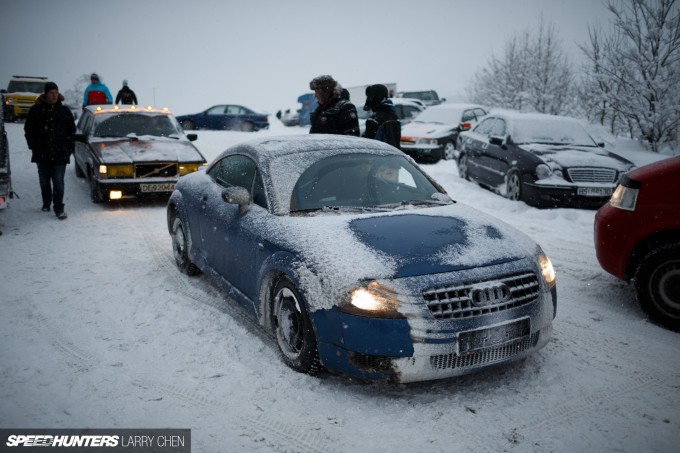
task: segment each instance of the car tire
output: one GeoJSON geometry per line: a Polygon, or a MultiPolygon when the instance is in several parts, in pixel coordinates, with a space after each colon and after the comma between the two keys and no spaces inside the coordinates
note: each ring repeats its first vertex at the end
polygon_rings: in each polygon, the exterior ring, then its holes
{"type": "Polygon", "coordinates": [[[240,131],[245,132],[252,132],[254,131],[254,127],[253,123],[248,122],[244,122],[240,124],[240,131]]]}
{"type": "Polygon", "coordinates": [[[522,200],[522,186],[519,172],[516,170],[510,170],[506,175],[505,182],[506,180],[506,197],[511,200],[516,201],[522,200]]]}
{"type": "Polygon", "coordinates": [[[453,160],[455,157],[455,149],[456,151],[455,144],[452,142],[448,142],[444,144],[442,151],[442,159],[445,160],[453,160]]]}
{"type": "Polygon", "coordinates": [[[466,180],[470,180],[468,169],[468,159],[466,154],[461,154],[459,157],[457,164],[460,178],[466,180]]]}
{"type": "Polygon", "coordinates": [[[101,203],[104,199],[103,195],[100,190],[99,185],[96,178],[94,174],[94,170],[92,170],[90,176],[89,180],[90,186],[90,195],[92,202],[97,203],[101,203]]]}
{"type": "Polygon", "coordinates": [[[639,265],[634,278],[637,297],[642,308],[652,320],[674,331],[680,331],[680,241],[662,246],[651,251],[644,256],[639,265]]]}
{"type": "Polygon", "coordinates": [[[183,130],[195,130],[197,129],[195,124],[193,121],[189,120],[183,120],[181,123],[181,128],[182,126],[183,130]]]}
{"type": "Polygon", "coordinates": [[[190,260],[188,253],[188,237],[186,228],[179,215],[178,214],[173,217],[171,225],[172,237],[172,245],[174,258],[177,266],[181,272],[191,276],[198,274],[200,271],[198,267],[190,260]]]}
{"type": "Polygon", "coordinates": [[[317,374],[321,367],[317,347],[315,334],[303,299],[298,291],[290,281],[284,277],[279,280],[272,293],[272,329],[283,360],[289,366],[299,372],[311,375],[317,374]]]}

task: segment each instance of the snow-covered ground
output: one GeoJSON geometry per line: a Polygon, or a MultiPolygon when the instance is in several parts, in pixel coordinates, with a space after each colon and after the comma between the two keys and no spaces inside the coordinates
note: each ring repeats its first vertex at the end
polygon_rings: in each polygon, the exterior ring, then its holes
{"type": "MultiPolygon", "coordinates": [[[[24,139],[22,124],[7,124],[12,160],[14,189],[21,196],[0,213],[0,428],[191,428],[193,452],[378,452],[500,452],[676,452],[680,442],[680,335],[647,322],[635,300],[632,288],[602,271],[595,257],[592,238],[594,211],[567,209],[539,210],[505,199],[459,178],[454,161],[424,166],[455,199],[496,216],[528,233],[543,246],[558,272],[558,310],[552,342],[536,354],[516,364],[456,379],[403,386],[369,385],[325,374],[315,378],[292,371],[278,359],[276,344],[205,278],[180,275],[173,261],[163,202],[134,202],[96,205],[90,202],[87,184],[68,166],[66,182],[66,221],[58,221],[52,213],[42,213],[37,173],[24,139]]],[[[196,144],[210,160],[229,145],[254,136],[237,132],[200,132],[196,144]]],[[[616,149],[640,165],[668,156],[636,151],[630,142],[616,149]]],[[[272,129],[255,134],[307,133],[303,128],[285,128],[273,117],[272,129]]]]}

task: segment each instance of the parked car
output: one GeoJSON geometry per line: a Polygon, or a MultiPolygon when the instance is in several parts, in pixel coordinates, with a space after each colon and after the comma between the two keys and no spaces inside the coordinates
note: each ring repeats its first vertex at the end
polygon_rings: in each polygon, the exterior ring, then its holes
{"type": "Polygon", "coordinates": [[[4,209],[8,207],[10,198],[13,198],[14,194],[12,187],[10,156],[9,144],[5,128],[4,119],[2,115],[0,115],[0,210],[4,209]]]}
{"type": "Polygon", "coordinates": [[[274,337],[284,362],[297,371],[314,374],[323,368],[365,380],[409,382],[443,378],[464,374],[527,356],[548,343],[556,310],[555,275],[549,260],[534,241],[499,220],[451,200],[442,188],[399,150],[382,142],[356,137],[313,135],[266,137],[235,145],[223,152],[203,171],[181,178],[168,202],[167,221],[176,263],[182,272],[192,275],[202,271],[221,286],[274,337]]]}
{"type": "Polygon", "coordinates": [[[131,106],[104,105],[84,107],[77,128],[75,154],[75,170],[77,177],[88,178],[92,201],[97,202],[133,197],[169,196],[179,178],[196,171],[207,162],[192,142],[197,138],[195,134],[186,135],[169,111],[131,106]]]}
{"type": "Polygon", "coordinates": [[[180,115],[176,117],[184,130],[238,130],[246,132],[251,132],[269,128],[269,124],[268,115],[259,113],[240,105],[226,104],[224,105],[215,105],[200,113],[185,115],[180,115]]]}
{"type": "Polygon", "coordinates": [[[421,91],[405,91],[397,92],[395,96],[398,98],[414,98],[423,101],[426,106],[439,105],[447,100],[444,98],[439,99],[438,93],[434,90],[425,90],[421,91]]]}
{"type": "Polygon", "coordinates": [[[47,77],[23,76],[15,75],[11,77],[6,90],[1,90],[3,103],[3,114],[5,122],[13,122],[18,119],[27,117],[30,108],[44,91],[44,86],[48,81],[47,77]]]}
{"type": "Polygon", "coordinates": [[[617,277],[628,282],[634,282],[638,301],[645,312],[654,320],[668,328],[680,332],[680,155],[640,167],[623,176],[610,201],[599,209],[595,216],[594,237],[597,259],[604,270],[617,277]]]}
{"type": "Polygon", "coordinates": [[[395,108],[395,112],[402,123],[402,126],[414,120],[426,107],[422,102],[416,99],[404,98],[390,98],[395,108]]]}
{"type": "Polygon", "coordinates": [[[401,146],[402,151],[417,160],[437,161],[441,159],[454,159],[456,155],[457,138],[461,132],[469,129],[488,113],[482,106],[473,104],[456,104],[452,103],[428,107],[411,122],[402,127],[401,146]]]}
{"type": "Polygon", "coordinates": [[[543,208],[549,207],[599,208],[608,200],[621,176],[633,168],[633,163],[624,158],[606,150],[596,142],[576,119],[562,116],[513,112],[498,112],[489,115],[479,122],[471,131],[461,134],[458,167],[461,178],[477,182],[512,200],[521,200],[530,205],[543,208]]]}

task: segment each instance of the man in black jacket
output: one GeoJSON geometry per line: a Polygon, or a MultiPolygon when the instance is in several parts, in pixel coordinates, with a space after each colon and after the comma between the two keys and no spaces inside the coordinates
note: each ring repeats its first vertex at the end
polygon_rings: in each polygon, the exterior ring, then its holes
{"type": "Polygon", "coordinates": [[[324,75],[314,78],[310,83],[310,87],[314,92],[319,105],[312,113],[310,117],[311,124],[310,133],[334,134],[359,136],[359,127],[357,111],[355,106],[347,99],[342,99],[342,87],[329,75],[324,75]]]}
{"type": "Polygon", "coordinates": [[[379,84],[366,87],[366,100],[363,109],[366,111],[372,111],[373,115],[366,121],[366,128],[363,136],[367,138],[379,140],[387,143],[400,150],[401,128],[401,124],[399,119],[391,102],[388,98],[388,90],[386,86],[379,84]]]}
{"type": "Polygon", "coordinates": [[[65,98],[59,93],[58,86],[53,82],[46,82],[43,93],[36,101],[29,111],[24,128],[28,146],[32,151],[32,157],[31,162],[37,163],[42,199],[42,211],[49,212],[52,204],[57,218],[63,220],[67,218],[64,208],[64,178],[66,166],[70,161],[70,155],[74,152],[76,127],[73,115],[70,109],[61,103],[65,98]]]}
{"type": "Polygon", "coordinates": [[[115,100],[115,104],[119,104],[136,105],[138,104],[137,98],[135,92],[129,88],[127,80],[123,80],[123,86],[118,92],[115,100]]]}

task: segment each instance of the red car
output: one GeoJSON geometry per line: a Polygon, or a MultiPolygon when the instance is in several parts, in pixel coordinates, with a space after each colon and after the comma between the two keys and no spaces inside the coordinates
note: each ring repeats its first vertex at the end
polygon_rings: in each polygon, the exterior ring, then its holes
{"type": "Polygon", "coordinates": [[[604,270],[623,280],[634,282],[638,299],[643,309],[652,319],[673,330],[680,331],[680,155],[638,168],[623,176],[609,202],[597,211],[595,218],[594,235],[597,259],[604,270]]]}

